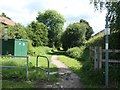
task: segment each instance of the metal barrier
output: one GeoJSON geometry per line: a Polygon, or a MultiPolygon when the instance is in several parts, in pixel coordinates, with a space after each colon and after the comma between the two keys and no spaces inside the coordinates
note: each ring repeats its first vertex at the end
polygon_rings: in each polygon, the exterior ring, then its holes
{"type": "Polygon", "coordinates": [[[36,59],[36,71],[38,74],[38,68],[39,68],[47,72],[48,74],[48,81],[50,78],[50,74],[49,76],[50,71],[49,66],[50,68],[50,63],[48,57],[44,56],[38,55],[36,59]],[[38,58],[41,57],[46,58],[46,59],[48,63],[48,70],[44,69],[45,68],[38,67],[38,58]]]}
{"type": "Polygon", "coordinates": [[[26,80],[28,80],[28,61],[29,57],[27,56],[10,56],[4,55],[0,55],[0,57],[9,57],[16,58],[14,57],[19,58],[26,58],[26,67],[22,67],[14,66],[0,66],[0,68],[26,68],[26,80]]]}

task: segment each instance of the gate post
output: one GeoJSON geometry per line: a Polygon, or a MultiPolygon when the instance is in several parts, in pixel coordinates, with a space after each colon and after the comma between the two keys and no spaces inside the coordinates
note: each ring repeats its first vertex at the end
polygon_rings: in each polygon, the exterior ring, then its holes
{"type": "Polygon", "coordinates": [[[97,47],[95,45],[94,52],[94,69],[97,69],[98,66],[97,61],[97,47]]]}
{"type": "Polygon", "coordinates": [[[102,47],[99,47],[99,69],[103,68],[102,67],[102,47]]]}

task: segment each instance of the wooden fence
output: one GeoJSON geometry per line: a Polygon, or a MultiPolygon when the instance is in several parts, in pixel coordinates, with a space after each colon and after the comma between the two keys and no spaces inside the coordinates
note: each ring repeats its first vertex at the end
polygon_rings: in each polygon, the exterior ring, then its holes
{"type": "MultiPolygon", "coordinates": [[[[102,62],[105,62],[105,58],[104,60],[102,54],[103,56],[103,52],[105,52],[105,49],[102,49],[102,47],[91,47],[90,46],[89,51],[90,58],[94,60],[94,69],[100,68],[98,69],[102,68],[102,62]]],[[[112,63],[120,63],[120,60],[109,59],[109,61],[107,62],[112,63]]],[[[120,50],[111,50],[111,49],[107,52],[111,53],[109,52],[120,53],[120,50]]]]}

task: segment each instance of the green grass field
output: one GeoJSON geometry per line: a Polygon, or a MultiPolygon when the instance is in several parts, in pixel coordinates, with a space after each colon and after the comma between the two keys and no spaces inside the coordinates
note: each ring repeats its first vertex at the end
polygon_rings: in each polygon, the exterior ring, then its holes
{"type": "MultiPolygon", "coordinates": [[[[35,84],[38,79],[46,79],[46,81],[48,77],[45,71],[39,70],[37,74],[36,71],[36,56],[39,55],[43,55],[48,57],[50,61],[51,62],[50,57],[51,59],[51,55],[49,55],[45,52],[47,52],[52,49],[48,48],[49,47],[36,47],[38,48],[34,48],[35,54],[34,56],[29,56],[29,60],[28,65],[29,66],[28,75],[29,81],[26,81],[26,69],[24,68],[20,69],[19,67],[18,69],[14,68],[10,69],[12,68],[3,68],[2,71],[2,88],[34,88],[36,87],[35,84]]],[[[26,65],[26,59],[18,58],[2,57],[1,59],[0,57],[0,61],[1,61],[3,66],[15,66],[22,67],[20,66],[25,67],[26,65]]],[[[47,63],[46,59],[40,57],[39,60],[39,61],[38,65],[46,69],[47,69],[47,63]]],[[[55,72],[59,70],[51,63],[50,62],[50,69],[51,73],[53,71],[55,71],[55,72]]],[[[50,75],[50,81],[54,82],[53,83],[57,81],[58,79],[57,80],[56,75],[50,75]]]]}

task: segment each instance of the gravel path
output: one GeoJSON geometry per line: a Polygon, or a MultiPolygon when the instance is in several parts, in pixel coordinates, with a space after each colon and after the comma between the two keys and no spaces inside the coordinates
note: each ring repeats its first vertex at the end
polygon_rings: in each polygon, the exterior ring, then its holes
{"type": "Polygon", "coordinates": [[[79,77],[68,68],[65,64],[58,60],[58,56],[57,55],[53,55],[51,59],[53,64],[56,65],[56,66],[59,70],[59,74],[61,78],[61,79],[58,83],[58,84],[60,87],[61,88],[84,88],[83,84],[81,82],[79,77]]]}

